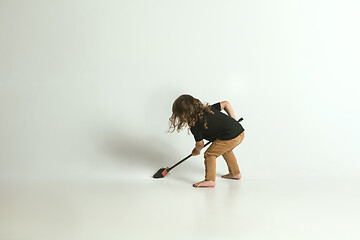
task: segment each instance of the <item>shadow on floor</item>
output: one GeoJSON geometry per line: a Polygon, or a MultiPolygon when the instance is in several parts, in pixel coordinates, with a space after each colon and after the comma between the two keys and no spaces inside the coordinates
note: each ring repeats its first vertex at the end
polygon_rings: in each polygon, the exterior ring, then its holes
{"type": "MultiPolygon", "coordinates": [[[[138,137],[129,135],[125,133],[116,133],[112,132],[104,135],[100,144],[100,151],[114,159],[115,163],[120,165],[125,168],[140,168],[148,170],[153,170],[153,174],[161,168],[170,167],[187,156],[179,157],[176,151],[171,145],[160,139],[153,137],[138,137]]],[[[194,159],[190,158],[172,170],[168,177],[182,181],[192,181],[189,175],[189,171],[203,172],[204,171],[197,166],[181,166],[189,163],[189,162],[194,159]],[[181,169],[188,172],[180,173],[181,169]]]]}

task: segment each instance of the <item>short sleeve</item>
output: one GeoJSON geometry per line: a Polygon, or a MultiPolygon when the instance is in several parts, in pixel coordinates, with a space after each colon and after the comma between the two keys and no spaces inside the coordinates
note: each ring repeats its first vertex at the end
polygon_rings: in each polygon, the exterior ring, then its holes
{"type": "Polygon", "coordinates": [[[221,111],[221,106],[219,101],[218,103],[216,103],[212,105],[211,106],[215,108],[220,111],[221,111]]]}
{"type": "Polygon", "coordinates": [[[194,136],[194,138],[196,142],[200,141],[204,139],[203,136],[202,132],[200,131],[198,127],[194,126],[190,128],[190,130],[194,136]]]}

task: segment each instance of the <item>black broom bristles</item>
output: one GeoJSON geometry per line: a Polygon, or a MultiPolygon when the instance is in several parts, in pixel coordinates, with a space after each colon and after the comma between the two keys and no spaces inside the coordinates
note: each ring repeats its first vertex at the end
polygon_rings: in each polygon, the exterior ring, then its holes
{"type": "Polygon", "coordinates": [[[168,171],[168,167],[166,168],[162,168],[157,171],[153,176],[153,178],[162,178],[168,173],[167,169],[168,171]]]}

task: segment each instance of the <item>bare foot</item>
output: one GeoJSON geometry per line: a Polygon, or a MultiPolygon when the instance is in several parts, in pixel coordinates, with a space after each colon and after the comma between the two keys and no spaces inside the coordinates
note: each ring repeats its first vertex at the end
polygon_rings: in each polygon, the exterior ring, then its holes
{"type": "Polygon", "coordinates": [[[193,187],[215,187],[215,181],[211,181],[203,180],[205,181],[201,181],[197,183],[193,184],[193,187]]]}
{"type": "Polygon", "coordinates": [[[234,176],[229,173],[230,174],[222,175],[222,178],[233,179],[237,180],[241,179],[241,174],[240,173],[234,176]]]}

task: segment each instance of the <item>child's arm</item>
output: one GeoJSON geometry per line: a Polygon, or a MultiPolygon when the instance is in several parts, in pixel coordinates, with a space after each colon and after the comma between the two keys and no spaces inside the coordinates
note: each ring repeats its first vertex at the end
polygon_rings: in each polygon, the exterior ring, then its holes
{"type": "Polygon", "coordinates": [[[234,112],[232,108],[232,107],[228,101],[222,101],[221,103],[220,101],[221,110],[225,110],[229,116],[236,120],[236,118],[234,114],[234,112]]]}
{"type": "Polygon", "coordinates": [[[204,148],[204,141],[202,140],[197,142],[196,141],[195,147],[192,152],[192,156],[194,156],[199,155],[202,148],[204,148]]]}

